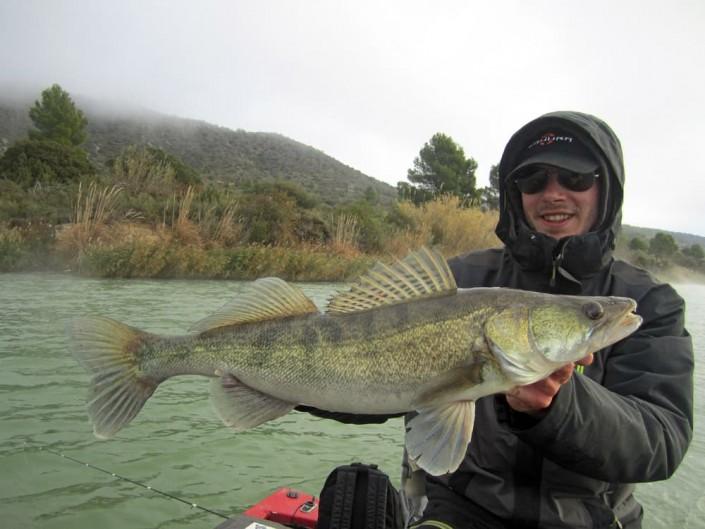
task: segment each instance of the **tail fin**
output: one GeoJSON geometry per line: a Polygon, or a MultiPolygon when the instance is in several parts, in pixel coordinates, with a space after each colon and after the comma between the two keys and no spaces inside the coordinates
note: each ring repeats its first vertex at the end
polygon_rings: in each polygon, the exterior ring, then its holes
{"type": "Polygon", "coordinates": [[[108,318],[92,317],[72,321],[69,328],[73,343],[73,355],[93,376],[92,382],[87,401],[88,412],[94,427],[94,435],[101,439],[109,438],[132,420],[141,409],[148,398],[152,395],[160,381],[146,377],[140,373],[136,354],[142,342],[150,335],[139,330],[108,318]]]}

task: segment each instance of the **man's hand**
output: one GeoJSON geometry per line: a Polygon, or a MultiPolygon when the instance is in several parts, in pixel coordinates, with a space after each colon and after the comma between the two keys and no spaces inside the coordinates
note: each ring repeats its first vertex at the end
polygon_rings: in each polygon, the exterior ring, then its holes
{"type": "MultiPolygon", "coordinates": [[[[559,369],[544,379],[529,385],[516,387],[506,395],[506,399],[509,405],[513,410],[535,416],[539,416],[543,414],[551,404],[553,399],[560,389],[563,384],[567,383],[573,374],[574,370],[574,364],[570,364],[559,369]]],[[[585,366],[590,365],[593,361],[593,354],[591,354],[576,362],[576,364],[585,366]]]]}

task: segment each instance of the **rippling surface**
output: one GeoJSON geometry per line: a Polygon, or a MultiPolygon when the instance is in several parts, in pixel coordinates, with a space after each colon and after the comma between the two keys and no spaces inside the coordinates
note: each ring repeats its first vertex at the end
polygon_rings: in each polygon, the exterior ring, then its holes
{"type": "MultiPolygon", "coordinates": [[[[0,514],[4,528],[88,529],[182,527],[215,527],[221,519],[40,449],[46,447],[226,514],[237,513],[281,486],[290,486],[317,494],[332,467],[354,461],[374,462],[397,480],[404,429],[399,418],[382,425],[343,425],[295,412],[247,432],[235,434],[220,424],[208,401],[208,382],[202,377],[181,377],[164,382],[133,423],[108,442],[95,440],[84,407],[88,376],[70,356],[64,327],[71,318],[89,314],[102,314],[154,333],[181,334],[194,322],[214,311],[241,289],[245,283],[217,281],[94,280],[56,275],[0,275],[0,514]]],[[[647,511],[645,528],[705,527],[705,434],[701,428],[703,412],[696,404],[696,434],[686,460],[673,478],[661,483],[640,485],[637,492],[647,511]]],[[[703,359],[701,344],[705,338],[705,286],[681,285],[677,287],[688,303],[687,323],[696,345],[696,359],[703,359]]],[[[300,284],[306,293],[321,307],[337,285],[300,284]]],[[[705,372],[696,362],[696,403],[704,401],[705,372]]]]}

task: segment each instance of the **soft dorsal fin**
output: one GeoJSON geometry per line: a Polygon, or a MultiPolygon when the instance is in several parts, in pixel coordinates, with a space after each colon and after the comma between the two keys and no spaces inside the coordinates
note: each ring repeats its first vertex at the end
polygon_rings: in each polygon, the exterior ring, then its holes
{"type": "Polygon", "coordinates": [[[314,313],[318,312],[316,305],[305,295],[301,289],[278,278],[272,277],[257,280],[235,299],[225,305],[215,313],[201,320],[193,325],[190,330],[197,332],[203,332],[221,327],[314,313]]]}
{"type": "Polygon", "coordinates": [[[371,309],[379,306],[399,303],[413,299],[427,298],[454,294],[458,288],[444,257],[436,251],[422,248],[390,266],[379,262],[368,272],[360,277],[352,286],[349,291],[342,292],[328,302],[327,313],[338,314],[356,312],[371,309]]]}

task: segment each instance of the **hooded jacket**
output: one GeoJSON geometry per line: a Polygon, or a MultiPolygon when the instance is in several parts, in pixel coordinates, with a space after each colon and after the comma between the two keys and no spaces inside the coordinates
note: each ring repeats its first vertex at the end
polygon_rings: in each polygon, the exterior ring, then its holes
{"type": "Polygon", "coordinates": [[[684,326],[684,302],[669,285],[657,283],[647,272],[613,258],[614,243],[620,226],[624,179],[622,155],[619,141],[607,125],[595,117],[575,112],[554,112],[528,123],[511,138],[500,161],[500,217],[496,232],[505,245],[502,249],[486,250],[451,259],[449,264],[459,287],[496,286],[565,294],[628,296],[636,300],[644,323],[632,336],[596,353],[594,362],[563,385],[544,416],[538,420],[510,409],[504,396],[489,396],[476,402],[475,428],[466,458],[457,472],[440,478],[425,476],[429,507],[423,518],[443,519],[434,506],[450,499],[461,507],[480,510],[499,522],[496,527],[592,528],[641,526],[642,509],[633,496],[634,483],[668,479],[682,461],[693,433],[692,341],[684,326]],[[524,220],[519,192],[507,178],[519,158],[522,147],[545,131],[555,128],[571,133],[588,146],[601,165],[600,213],[593,232],[557,240],[533,231],[524,220]]]}

